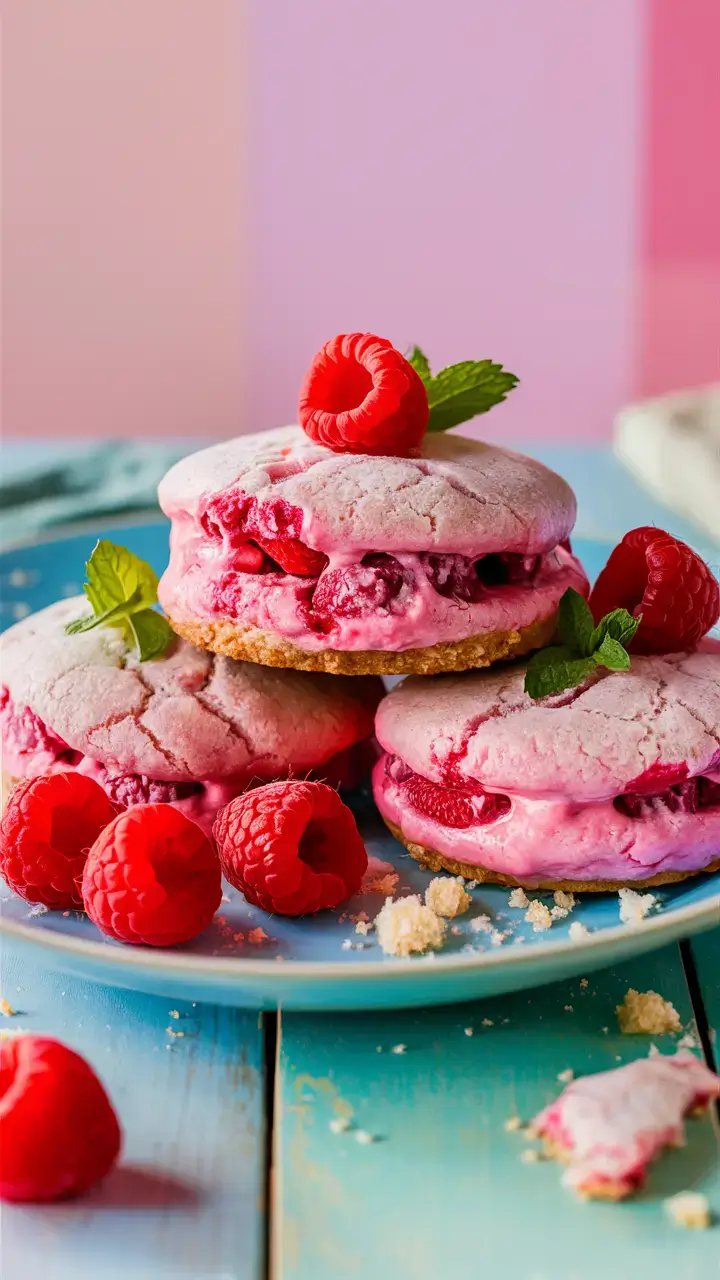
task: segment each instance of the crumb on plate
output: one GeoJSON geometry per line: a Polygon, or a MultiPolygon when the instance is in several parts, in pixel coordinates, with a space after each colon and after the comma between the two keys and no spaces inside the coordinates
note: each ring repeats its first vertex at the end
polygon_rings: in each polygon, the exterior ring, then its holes
{"type": "Polygon", "coordinates": [[[570,924],[569,931],[569,937],[571,941],[578,942],[589,936],[589,930],[584,924],[579,921],[575,921],[570,924]]]}
{"type": "Polygon", "coordinates": [[[537,898],[530,903],[524,918],[526,922],[532,924],[534,932],[539,932],[550,928],[552,924],[552,918],[551,913],[548,907],[537,898]]]}
{"type": "Polygon", "coordinates": [[[620,922],[627,924],[638,924],[647,916],[648,912],[658,904],[658,898],[652,893],[642,894],[630,888],[622,888],[618,891],[620,922]]]}
{"type": "Polygon", "coordinates": [[[522,887],[519,887],[512,890],[508,899],[508,907],[516,909],[527,909],[530,904],[530,900],[522,887]]]}
{"type": "Polygon", "coordinates": [[[425,903],[438,917],[453,918],[467,911],[473,901],[464,888],[464,884],[459,877],[438,876],[431,880],[427,887],[425,894],[425,903]]]}
{"type": "Polygon", "coordinates": [[[400,957],[407,957],[413,953],[422,953],[442,946],[445,938],[446,924],[428,906],[423,904],[417,894],[396,900],[388,899],[376,917],[375,923],[378,940],[384,953],[400,957]]]}

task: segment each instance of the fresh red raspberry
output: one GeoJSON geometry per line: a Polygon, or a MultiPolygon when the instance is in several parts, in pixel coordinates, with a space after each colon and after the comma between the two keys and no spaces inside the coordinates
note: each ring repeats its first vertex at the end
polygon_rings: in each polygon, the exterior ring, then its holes
{"type": "Polygon", "coordinates": [[[642,527],[629,532],[612,552],[591,593],[589,603],[596,622],[613,609],[624,606],[632,615],[642,614],[642,621],[630,648],[639,653],[669,653],[693,648],[720,618],[720,586],[707,565],[689,546],[661,530],[651,527],[642,527]]]}
{"type": "Polygon", "coordinates": [[[200,827],[171,805],[151,804],[128,809],[117,817],[95,842],[88,856],[82,882],[83,897],[87,914],[102,932],[120,941],[151,946],[170,946],[191,940],[209,925],[221,901],[221,879],[219,862],[211,843],[200,827]]]}
{"type": "Polygon", "coordinates": [[[80,884],[88,851],[104,828],[114,819],[118,811],[100,785],[89,777],[71,772],[58,772],[26,781],[13,790],[0,826],[0,871],[11,889],[29,902],[42,904],[53,909],[83,908],[80,884]]]}
{"type": "Polygon", "coordinates": [[[393,557],[383,553],[370,553],[360,563],[328,571],[322,576],[313,594],[312,611],[321,616],[352,618],[365,617],[377,612],[401,612],[410,589],[414,586],[413,574],[393,557]]]}
{"type": "Polygon", "coordinates": [[[81,1194],[107,1174],[115,1162],[121,1147],[121,1129],[106,1091],[90,1065],[70,1048],[52,1039],[31,1035],[10,1036],[0,1046],[0,1200],[22,1202],[44,1202],[81,1194]]]}
{"type": "Polygon", "coordinates": [[[310,438],[336,452],[401,456],[418,446],[426,430],[429,414],[428,398],[424,384],[412,366],[388,341],[372,334],[354,333],[336,336],[317,353],[306,376],[299,402],[299,421],[310,438]]]}
{"type": "Polygon", "coordinates": [[[231,884],[243,892],[247,900],[267,911],[291,917],[337,906],[358,891],[369,860],[352,814],[332,788],[319,782],[284,781],[266,785],[234,799],[220,814],[213,829],[224,874],[231,884]]]}

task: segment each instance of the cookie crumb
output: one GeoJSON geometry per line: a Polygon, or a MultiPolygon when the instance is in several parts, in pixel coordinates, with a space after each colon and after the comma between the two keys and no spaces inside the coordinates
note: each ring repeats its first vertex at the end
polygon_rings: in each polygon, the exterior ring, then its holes
{"type": "Polygon", "coordinates": [[[572,1069],[568,1068],[557,1074],[557,1080],[562,1083],[567,1084],[571,1083],[574,1079],[574,1073],[572,1069]]]}
{"type": "Polygon", "coordinates": [[[5,1017],[12,1017],[16,1016],[16,1011],[5,998],[0,998],[0,1014],[5,1017]]]}
{"type": "Polygon", "coordinates": [[[251,944],[258,945],[268,940],[268,934],[259,926],[249,931],[248,936],[248,940],[251,944]]]}
{"type": "Polygon", "coordinates": [[[569,937],[571,941],[578,942],[589,936],[589,930],[585,925],[578,921],[575,921],[570,924],[569,931],[569,937]]]}
{"type": "Polygon", "coordinates": [[[621,1005],[617,1006],[616,1011],[621,1032],[625,1034],[637,1034],[662,1035],[682,1031],[682,1026],[679,1016],[673,1005],[653,990],[641,993],[631,987],[627,992],[621,1005]]]}
{"type": "Polygon", "coordinates": [[[469,922],[469,927],[474,932],[491,932],[493,927],[491,917],[485,913],[472,918],[469,922]]]}
{"type": "Polygon", "coordinates": [[[406,1044],[401,1043],[394,1045],[391,1049],[391,1053],[397,1055],[402,1055],[406,1053],[407,1048],[406,1044]]]}
{"type": "Polygon", "coordinates": [[[546,930],[550,928],[552,924],[552,917],[549,908],[538,899],[531,901],[524,918],[526,922],[532,924],[534,933],[546,930]]]}
{"type": "Polygon", "coordinates": [[[375,919],[375,924],[379,943],[385,954],[407,958],[411,953],[421,953],[442,946],[445,938],[446,925],[431,908],[421,902],[419,896],[414,895],[396,900],[388,899],[375,919]]]}
{"type": "Polygon", "coordinates": [[[571,1004],[566,1004],[564,1007],[564,1011],[569,1012],[573,1012],[573,1005],[571,1004]]]}
{"type": "Polygon", "coordinates": [[[362,1145],[370,1145],[376,1141],[376,1137],[367,1131],[362,1129],[359,1129],[354,1132],[355,1141],[362,1145]]]}
{"type": "Polygon", "coordinates": [[[508,906],[515,909],[527,909],[530,904],[530,900],[522,887],[519,887],[512,890],[508,899],[508,906]]]}
{"type": "Polygon", "coordinates": [[[171,1009],[169,1012],[169,1016],[175,1020],[177,1020],[181,1017],[179,1011],[175,1009],[171,1009]]]}
{"type": "Polygon", "coordinates": [[[49,908],[43,903],[34,905],[28,913],[28,918],[35,918],[45,914],[49,911],[49,908]]]}
{"type": "Polygon", "coordinates": [[[467,911],[472,902],[470,895],[466,892],[461,878],[449,877],[436,877],[428,884],[425,895],[425,903],[438,917],[453,918],[467,911]]]}
{"type": "Polygon", "coordinates": [[[362,893],[370,893],[392,898],[395,894],[400,875],[393,873],[388,873],[363,883],[362,888],[362,893]]]}
{"type": "Polygon", "coordinates": [[[360,935],[367,936],[372,927],[372,924],[366,921],[359,920],[355,926],[355,932],[360,935]]]}
{"type": "Polygon", "coordinates": [[[504,1129],[508,1132],[518,1132],[522,1127],[522,1122],[520,1117],[516,1115],[511,1115],[504,1121],[504,1129]]]}
{"type": "Polygon", "coordinates": [[[650,910],[658,904],[658,898],[652,893],[643,894],[628,888],[622,888],[618,891],[619,903],[619,913],[621,922],[627,924],[638,924],[645,918],[650,910]]]}
{"type": "Polygon", "coordinates": [[[472,1037],[474,1034],[474,1029],[472,1026],[464,1027],[464,1034],[468,1037],[472,1037]]]}
{"type": "Polygon", "coordinates": [[[184,1038],[185,1035],[184,1031],[177,1031],[169,1025],[166,1029],[166,1034],[172,1039],[180,1038],[184,1038]]]}
{"type": "Polygon", "coordinates": [[[539,1151],[534,1148],[526,1148],[520,1153],[519,1158],[522,1163],[527,1164],[532,1164],[540,1162],[541,1157],[539,1151]]]}
{"type": "Polygon", "coordinates": [[[553,920],[565,918],[575,907],[576,901],[573,893],[557,889],[554,893],[554,905],[551,911],[551,916],[553,920]]]}
{"type": "Polygon", "coordinates": [[[485,1027],[490,1027],[494,1026],[494,1021],[486,1017],[483,1017],[481,1025],[485,1027]]]}
{"type": "Polygon", "coordinates": [[[693,1049],[699,1047],[697,1037],[691,1032],[687,1032],[677,1041],[677,1048],[682,1048],[693,1049]]]}
{"type": "Polygon", "coordinates": [[[329,1121],[329,1128],[332,1133],[337,1135],[348,1131],[351,1127],[351,1122],[346,1116],[338,1116],[329,1121]]]}
{"type": "Polygon", "coordinates": [[[675,1225],[688,1229],[707,1229],[711,1223],[710,1207],[707,1199],[702,1193],[686,1191],[677,1194],[665,1200],[662,1204],[667,1215],[675,1225]]]}
{"type": "Polygon", "coordinates": [[[587,988],[589,984],[589,980],[586,978],[581,978],[580,981],[580,987],[583,988],[587,988]]]}
{"type": "Polygon", "coordinates": [[[509,930],[503,931],[496,929],[492,929],[490,937],[492,946],[497,947],[501,946],[510,934],[509,930]]]}

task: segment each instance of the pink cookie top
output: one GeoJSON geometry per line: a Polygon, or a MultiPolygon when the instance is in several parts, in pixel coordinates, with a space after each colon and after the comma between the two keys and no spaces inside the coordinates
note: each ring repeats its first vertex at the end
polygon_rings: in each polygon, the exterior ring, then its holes
{"type": "Polygon", "coordinates": [[[446,433],[425,436],[417,457],[405,458],[340,455],[310,441],[299,427],[290,426],[223,442],[180,461],[166,474],[159,487],[160,506],[170,518],[199,518],[209,498],[226,490],[254,497],[260,505],[280,499],[302,513],[300,536],[308,546],[330,555],[333,551],[440,551],[473,557],[498,551],[534,554],[549,550],[568,537],[575,519],[575,498],[564,480],[535,460],[496,446],[446,433]]]}
{"type": "Polygon", "coordinates": [[[523,691],[524,667],[519,665],[465,675],[407,679],[384,699],[377,712],[376,732],[383,749],[402,758],[411,769],[434,782],[461,785],[469,779],[512,796],[543,797],[565,796],[584,801],[605,799],[626,792],[655,793],[691,777],[720,771],[720,641],[706,639],[695,653],[632,658],[631,670],[625,673],[601,670],[585,685],[534,703],[523,691]]]}
{"type": "Polygon", "coordinates": [[[571,1160],[562,1180],[577,1191],[592,1194],[603,1183],[613,1183],[629,1192],[642,1182],[648,1163],[667,1145],[683,1145],[683,1119],[691,1110],[720,1096],[720,1079],[688,1051],[670,1057],[658,1054],[610,1071],[583,1077],[570,1083],[559,1097],[534,1120],[533,1127],[540,1136],[561,1147],[571,1160]]]}
{"type": "Polygon", "coordinates": [[[381,685],[378,680],[343,678],[267,668],[212,655],[178,639],[163,658],[140,663],[127,648],[119,630],[104,627],[72,637],[64,634],[65,623],[87,612],[87,601],[79,597],[58,602],[11,627],[0,639],[3,684],[9,692],[15,724],[23,720],[35,728],[39,752],[53,736],[74,750],[116,771],[172,781],[236,778],[257,770],[262,776],[308,771],[365,738],[372,730],[373,711],[381,685]]]}

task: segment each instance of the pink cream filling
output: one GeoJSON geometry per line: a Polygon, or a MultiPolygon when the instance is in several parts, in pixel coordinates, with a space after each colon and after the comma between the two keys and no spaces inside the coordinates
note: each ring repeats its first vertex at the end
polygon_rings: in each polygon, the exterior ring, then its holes
{"type": "Polygon", "coordinates": [[[261,504],[251,497],[230,493],[215,495],[195,519],[182,511],[173,517],[170,564],[161,581],[160,600],[167,612],[178,620],[218,618],[278,633],[305,650],[341,649],[346,650],[381,649],[395,651],[528,626],[553,612],[568,585],[585,592],[588,580],[567,544],[527,555],[480,549],[476,557],[432,552],[319,551],[301,540],[302,512],[283,501],[261,504]]]}
{"type": "MultiPolygon", "coordinates": [[[[112,801],[122,808],[149,803],[168,803],[179,809],[209,832],[219,810],[251,786],[274,780],[262,774],[262,761],[258,762],[237,778],[195,780],[163,780],[111,769],[99,761],[71,748],[60,738],[28,706],[16,707],[5,687],[0,689],[0,729],[2,734],[3,770],[9,777],[23,779],[69,770],[80,772],[98,782],[112,801]]],[[[339,752],[307,775],[344,790],[350,790],[366,778],[378,755],[372,742],[366,740],[339,752]]]]}
{"type": "Polygon", "coordinates": [[[567,798],[542,799],[486,791],[480,784],[449,777],[441,786],[412,771],[398,756],[385,755],[375,767],[373,778],[374,799],[384,817],[401,829],[406,839],[456,860],[478,865],[531,883],[543,880],[641,880],[664,871],[698,871],[720,856],[720,770],[650,791],[633,791],[603,800],[580,803],[567,798]]]}

